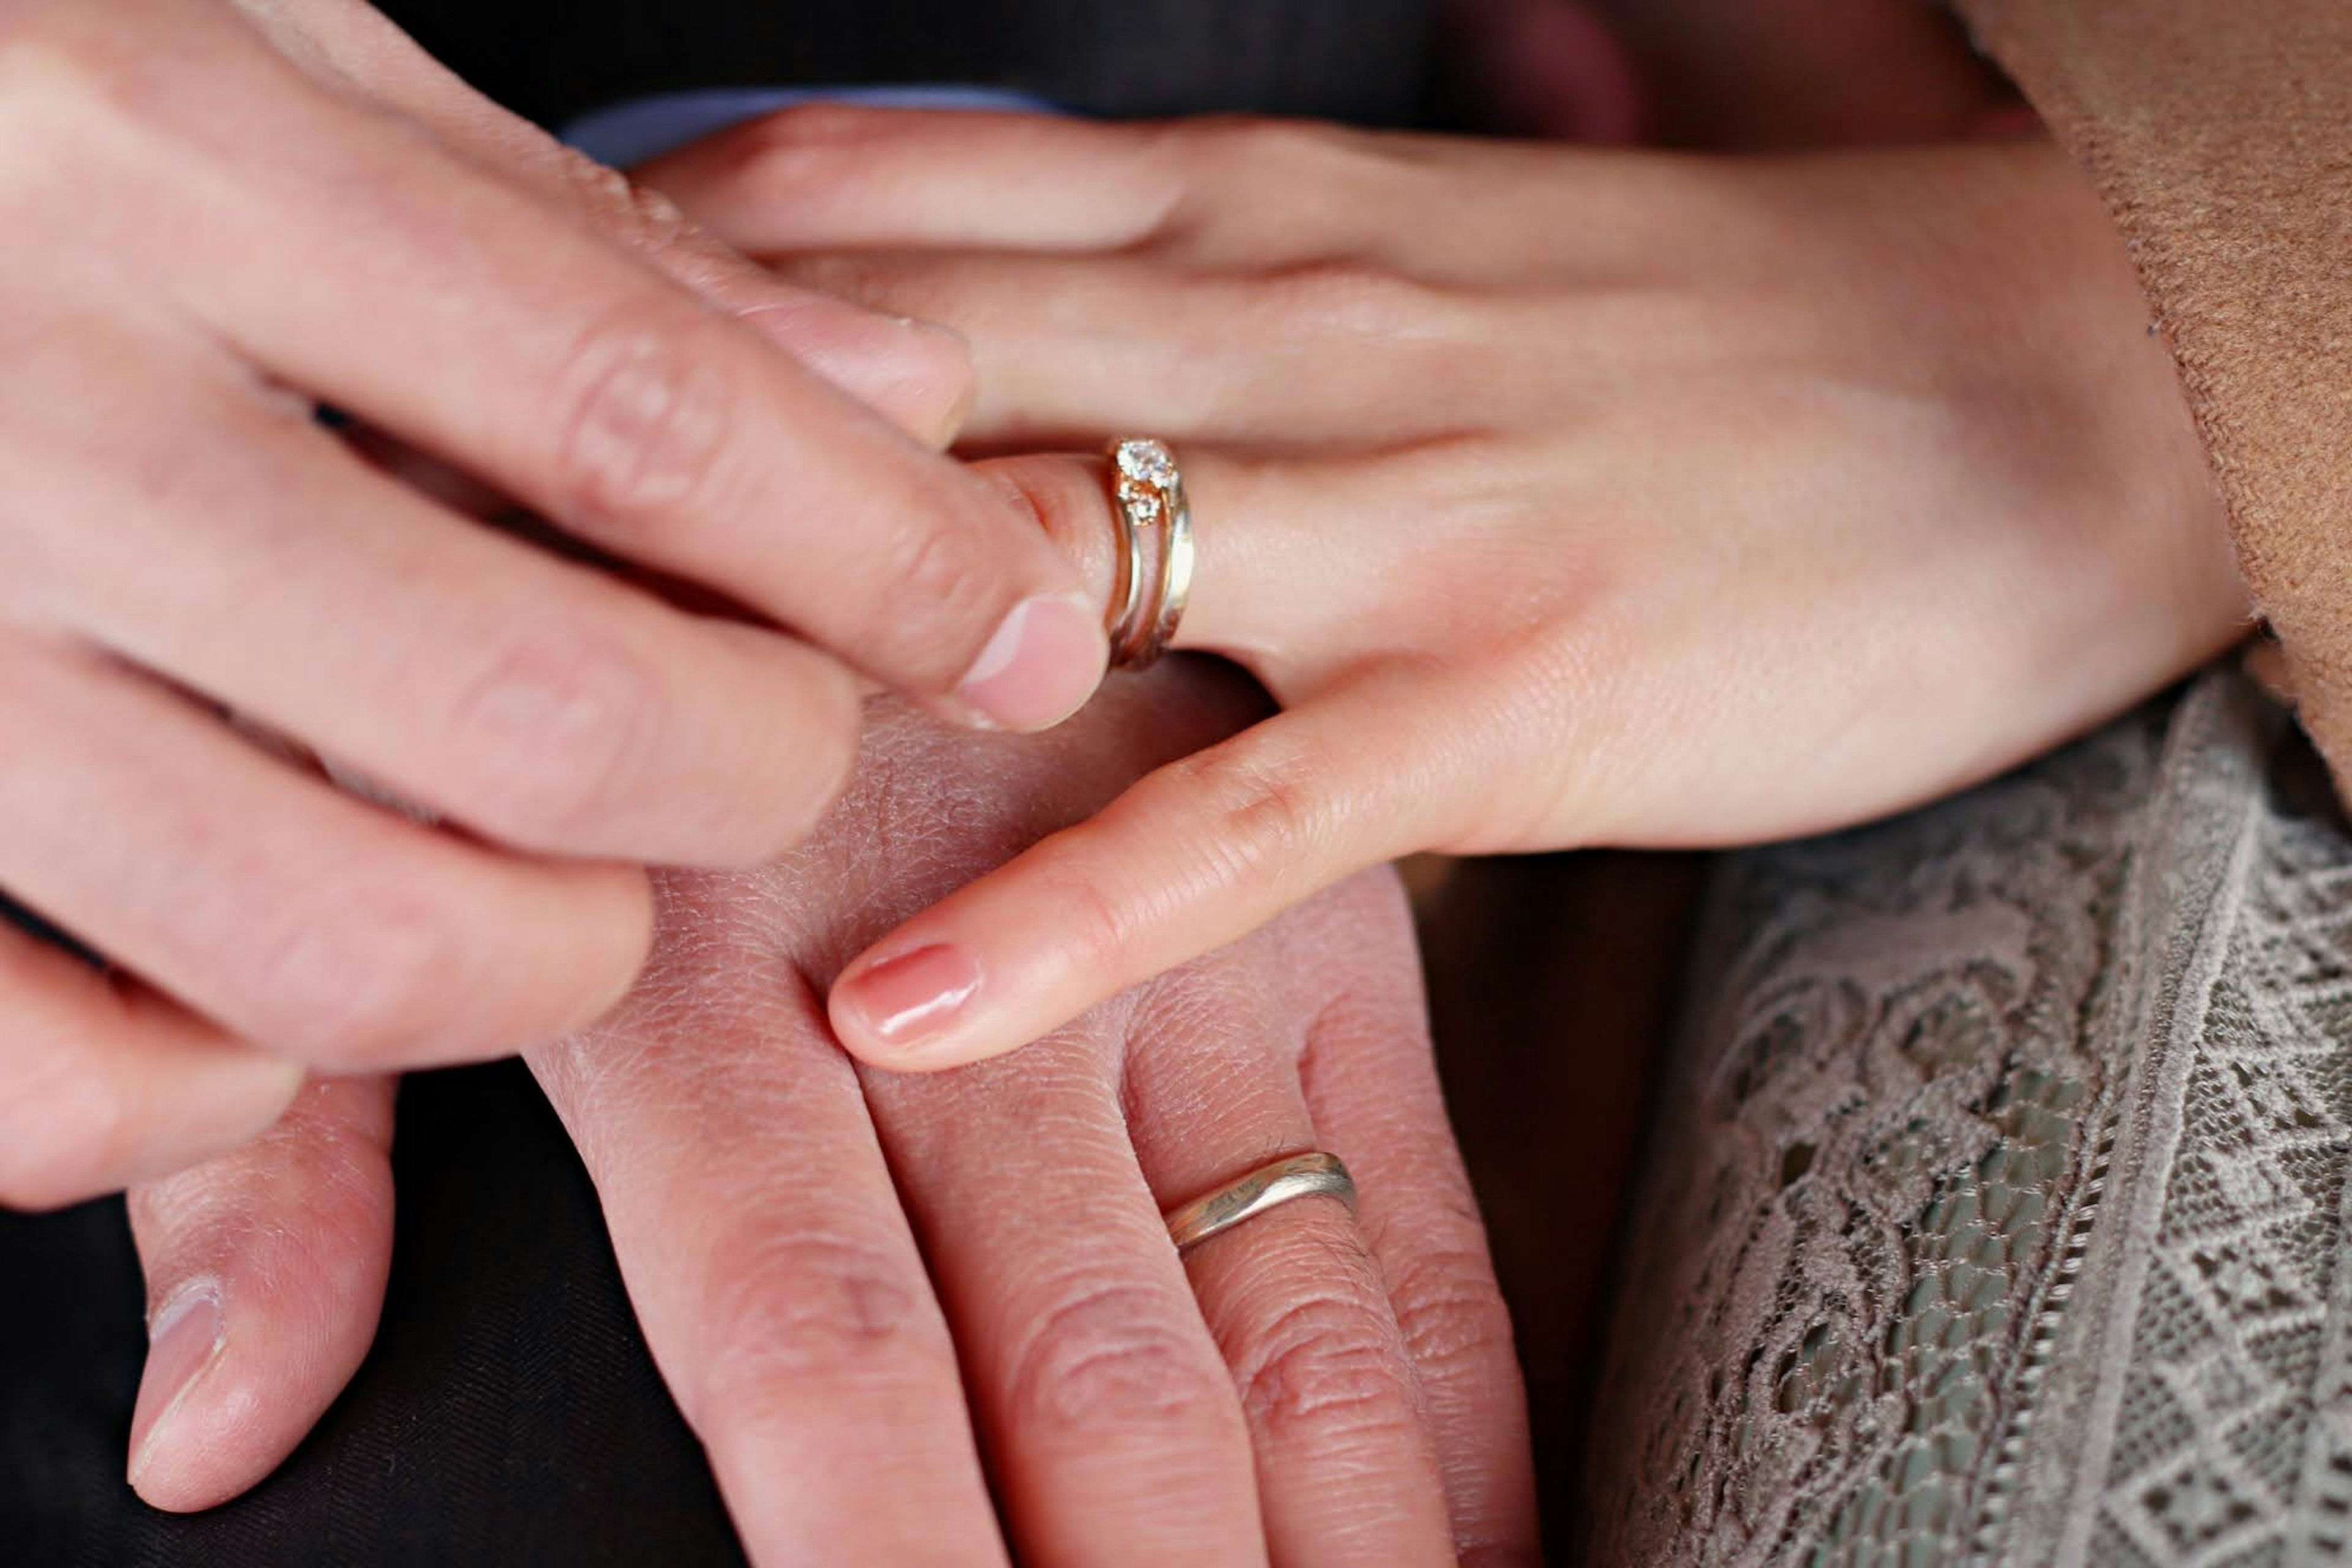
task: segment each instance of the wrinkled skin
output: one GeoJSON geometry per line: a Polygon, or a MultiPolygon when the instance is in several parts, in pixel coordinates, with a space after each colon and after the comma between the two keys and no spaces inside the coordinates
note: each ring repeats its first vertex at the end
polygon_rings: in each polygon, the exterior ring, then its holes
{"type": "MultiPolygon", "coordinates": [[[[660,1367],[709,1454],[756,1562],[991,1563],[1373,1563],[1533,1560],[1532,1486],[1510,1333],[1438,1094],[1404,908],[1387,873],[1354,879],[1248,939],[1109,1002],[1013,1063],[909,1079],[856,1068],[828,1035],[821,997],[843,961],[891,921],[1092,809],[1149,767],[1226,732],[1259,710],[1244,682],[1183,660],[1114,685],[1082,720],[1045,740],[976,739],[897,708],[877,710],[859,776],[809,846],[757,873],[663,875],[654,960],[626,1003],[596,1027],[529,1058],[596,1180],[631,1294],[660,1367]],[[1294,1202],[1178,1258],[1158,1214],[1274,1156],[1316,1147],[1341,1153],[1360,1184],[1359,1219],[1328,1198],[1294,1202]],[[1001,1537],[977,1456],[988,1454],[1006,1525],[1001,1537]]],[[[194,1509],[232,1495],[281,1458],[359,1362],[380,1302],[388,1226],[388,1084],[317,1085],[269,1141],[133,1194],[135,1224],[157,1308],[197,1293],[220,1303],[220,1342],[186,1393],[144,1389],[131,1474],[150,1501],[194,1509]]]]}

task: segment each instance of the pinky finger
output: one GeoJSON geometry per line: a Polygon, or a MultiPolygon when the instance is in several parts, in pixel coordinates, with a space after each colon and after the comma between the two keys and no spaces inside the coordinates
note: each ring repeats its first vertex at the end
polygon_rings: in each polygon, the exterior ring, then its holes
{"type": "Polygon", "coordinates": [[[314,1079],[267,1136],[229,1154],[131,1192],[129,1213],[147,1280],[151,1346],[130,1434],[129,1480],[148,1503],[176,1512],[211,1507],[254,1486],[290,1453],[355,1373],[375,1332],[389,1269],[393,1198],[389,1157],[395,1080],[390,1078],[314,1079]]]}
{"type": "Polygon", "coordinates": [[[928,1072],[1013,1051],[1126,988],[1234,940],[1342,877],[1431,842],[1454,812],[1441,761],[1455,749],[1441,738],[1454,724],[1425,687],[1404,678],[1367,679],[1147,775],[1095,818],[1053,836],[898,929],[855,961],[831,991],[830,1015],[839,1038],[858,1058],[885,1069],[928,1072]]]}
{"type": "Polygon", "coordinates": [[[0,920],[0,1205],[34,1210],[59,1206],[184,1167],[246,1142],[276,1122],[300,1084],[299,1066],[256,1053],[152,991],[108,973],[0,920]]]}

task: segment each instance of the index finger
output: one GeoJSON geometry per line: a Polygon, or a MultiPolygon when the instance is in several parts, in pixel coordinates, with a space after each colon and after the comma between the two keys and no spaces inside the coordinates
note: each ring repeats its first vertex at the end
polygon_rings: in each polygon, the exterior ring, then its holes
{"type": "Polygon", "coordinates": [[[156,281],[215,334],[273,374],[477,475],[602,549],[708,587],[803,634],[871,676],[968,719],[1019,730],[1046,727],[1076,709],[1098,681],[1106,654],[1100,628],[1067,563],[988,488],[619,247],[425,137],[402,136],[257,46],[207,64],[240,81],[245,112],[228,121],[162,103],[147,190],[178,242],[173,268],[156,281]],[[253,265],[254,234],[273,237],[268,266],[253,265]]]}
{"type": "Polygon", "coordinates": [[[1013,1051],[1125,988],[1239,937],[1344,875],[1436,842],[1460,808],[1465,706],[1452,690],[1421,684],[1409,676],[1363,679],[1148,775],[1093,819],[1054,835],[908,921],[851,963],[831,991],[830,1016],[845,1047],[869,1063],[896,1070],[932,1071],[1013,1051]]]}

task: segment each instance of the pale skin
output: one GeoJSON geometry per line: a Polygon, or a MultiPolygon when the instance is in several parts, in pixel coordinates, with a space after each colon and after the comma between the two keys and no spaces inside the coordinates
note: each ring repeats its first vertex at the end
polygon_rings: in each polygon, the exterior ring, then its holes
{"type": "MultiPolygon", "coordinates": [[[[1228,731],[1260,710],[1243,684],[1196,663],[1128,684],[1040,742],[960,735],[900,708],[877,715],[860,776],[808,847],[759,872],[661,875],[655,956],[633,995],[599,1026],[528,1058],[594,1177],[635,1306],[667,1384],[701,1440],[755,1563],[1394,1564],[1534,1561],[1533,1488],[1511,1335],[1433,1075],[1408,921],[1391,878],[1357,879],[1235,945],[1098,1009],[1017,1063],[924,1078],[859,1069],[831,1040],[820,998],[841,961],[889,921],[1092,809],[1149,767],[1228,731]],[[1323,1198],[1277,1208],[1179,1258],[1159,1212],[1284,1152],[1338,1152],[1360,1183],[1360,1217],[1323,1198]]],[[[317,1083],[268,1139],[131,1194],[160,1341],[141,1394],[130,1472],[142,1497],[169,1509],[204,1508],[247,1487],[286,1455],[360,1363],[381,1304],[390,1237],[390,1080],[317,1083]]]]}
{"type": "Polygon", "coordinates": [[[815,296],[759,272],[649,197],[470,92],[359,0],[0,0],[0,888],[120,965],[106,982],[0,923],[0,1202],[37,1207],[110,1189],[243,1142],[276,1120],[309,1067],[370,1068],[498,1055],[591,1021],[625,992],[645,954],[653,911],[642,864],[756,865],[807,831],[850,772],[863,689],[889,685],[957,721],[1029,731],[1058,721],[1096,686],[1104,644],[1072,568],[1001,495],[940,454],[971,394],[968,360],[952,336],[815,296]],[[460,470],[550,521],[563,552],[484,528],[362,452],[460,470]],[[247,739],[232,712],[432,809],[439,828],[370,805],[247,739]],[[363,426],[356,444],[313,417],[325,405],[363,426]]]}
{"type": "Polygon", "coordinates": [[[1164,437],[1183,462],[1200,543],[1198,575],[1178,644],[1238,661],[1283,705],[1281,715],[1144,780],[1108,808],[914,918],[851,963],[829,1004],[841,1039],[866,1061],[903,1070],[947,1068],[1013,1050],[1120,988],[1238,935],[1322,886],[1407,851],[1726,845],[1822,830],[1894,811],[1980,780],[2106,718],[2242,637],[2248,615],[2199,448],[2120,246],[2076,170],[2038,142],[1739,162],[1561,150],[1244,122],[1120,127],[1032,117],[825,110],[797,110],[709,141],[646,172],[709,227],[800,282],[954,325],[971,344],[982,388],[962,437],[988,479],[1028,507],[1108,595],[1110,526],[1101,460],[1077,455],[1111,432],[1164,437]]]}

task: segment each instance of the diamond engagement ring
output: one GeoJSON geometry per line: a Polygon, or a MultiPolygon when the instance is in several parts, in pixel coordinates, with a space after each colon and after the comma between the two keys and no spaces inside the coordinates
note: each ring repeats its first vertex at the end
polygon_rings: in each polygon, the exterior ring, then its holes
{"type": "Polygon", "coordinates": [[[1170,448],[1161,440],[1129,437],[1110,443],[1117,565],[1108,631],[1113,668],[1141,669],[1155,662],[1170,646],[1183,614],[1192,585],[1194,558],[1191,513],[1181,476],[1170,448]]]}

